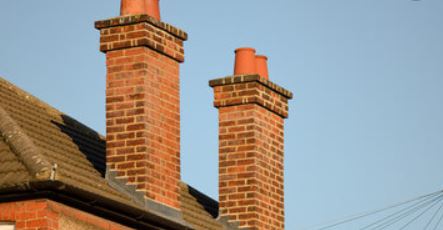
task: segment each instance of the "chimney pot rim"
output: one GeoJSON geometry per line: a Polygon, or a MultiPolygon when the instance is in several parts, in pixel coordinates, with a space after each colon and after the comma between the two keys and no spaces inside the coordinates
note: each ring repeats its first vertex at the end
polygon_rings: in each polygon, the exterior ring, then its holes
{"type": "Polygon", "coordinates": [[[256,55],[256,58],[268,60],[268,57],[264,55],[256,55]]]}
{"type": "Polygon", "coordinates": [[[257,49],[250,47],[241,47],[236,49],[235,48],[235,53],[242,51],[253,51],[255,54],[256,50],[257,49]]]}

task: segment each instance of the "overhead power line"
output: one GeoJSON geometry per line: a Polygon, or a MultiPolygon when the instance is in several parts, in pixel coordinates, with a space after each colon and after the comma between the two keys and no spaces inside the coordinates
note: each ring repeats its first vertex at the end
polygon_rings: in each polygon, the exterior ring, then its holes
{"type": "Polygon", "coordinates": [[[431,196],[421,200],[420,201],[413,204],[395,212],[362,228],[360,230],[370,229],[368,228],[371,227],[370,230],[375,230],[384,229],[392,225],[413,214],[423,208],[431,204],[443,196],[443,195],[440,195],[436,196],[431,196]]]}
{"type": "Polygon", "coordinates": [[[435,202],[431,205],[425,209],[425,210],[415,217],[400,228],[399,230],[403,230],[416,220],[420,218],[422,216],[428,211],[431,209],[442,200],[443,196],[439,196],[436,200],[438,202],[435,202]]]}
{"type": "MultiPolygon", "coordinates": [[[[433,207],[441,201],[443,200],[443,190],[442,190],[420,196],[379,209],[374,210],[361,213],[327,223],[321,225],[317,225],[317,227],[306,228],[305,230],[324,230],[333,228],[352,223],[377,214],[381,214],[390,210],[394,210],[403,206],[408,205],[408,206],[397,211],[387,216],[361,228],[361,230],[378,229],[383,229],[393,224],[398,222],[398,219],[402,220],[414,214],[425,207],[425,212],[418,215],[419,216],[414,217],[414,221],[422,216],[433,207]],[[394,221],[394,223],[390,222],[394,221]]],[[[439,211],[443,208],[443,204],[434,215],[431,219],[431,221],[425,226],[429,226],[433,219],[437,216],[439,211]]],[[[435,226],[435,229],[442,222],[443,218],[443,212],[435,226]]],[[[405,226],[406,228],[409,224],[405,226]]]]}
{"type": "Polygon", "coordinates": [[[443,203],[441,203],[439,207],[434,213],[431,218],[426,225],[424,229],[425,230],[429,229],[427,228],[430,227],[433,221],[438,214],[442,208],[443,207],[443,203]]]}
{"type": "Polygon", "coordinates": [[[433,230],[437,230],[438,227],[443,219],[443,212],[440,217],[433,230]]]}

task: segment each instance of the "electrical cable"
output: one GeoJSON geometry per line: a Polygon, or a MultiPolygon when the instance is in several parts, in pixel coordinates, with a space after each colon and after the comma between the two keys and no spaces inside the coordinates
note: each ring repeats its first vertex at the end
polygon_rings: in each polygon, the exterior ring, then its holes
{"type": "Polygon", "coordinates": [[[439,207],[428,222],[425,227],[424,230],[427,230],[428,228],[432,223],[435,218],[442,208],[443,207],[443,203],[441,203],[441,205],[439,207]]]}
{"type": "MultiPolygon", "coordinates": [[[[371,230],[375,230],[384,229],[400,221],[409,216],[433,203],[437,200],[441,199],[443,196],[443,195],[437,196],[439,197],[434,198],[430,201],[425,202],[425,203],[413,208],[412,210],[409,210],[405,213],[401,214],[401,215],[389,220],[386,222],[379,224],[381,225],[376,226],[373,228],[371,228],[371,230]]],[[[395,213],[397,214],[401,213],[399,212],[395,213]]]]}
{"type": "Polygon", "coordinates": [[[375,227],[371,229],[375,229],[382,226],[386,224],[389,224],[392,220],[392,218],[395,220],[399,217],[396,215],[400,215],[400,218],[403,217],[404,212],[408,213],[409,215],[409,211],[412,209],[417,210],[414,208],[421,207],[425,202],[425,205],[429,204],[429,200],[434,199],[436,199],[434,198],[442,195],[438,193],[433,193],[433,194],[423,199],[419,200],[415,203],[406,207],[403,208],[393,213],[366,226],[362,228],[360,228],[360,230],[364,230],[369,228],[375,225],[375,227]]]}
{"type": "Polygon", "coordinates": [[[399,207],[407,204],[413,202],[418,201],[423,199],[426,200],[430,199],[434,197],[443,193],[443,190],[439,190],[439,191],[420,196],[401,202],[391,205],[387,207],[375,210],[362,213],[334,221],[330,224],[323,224],[319,226],[321,227],[311,227],[306,229],[306,230],[311,229],[323,230],[332,228],[333,227],[348,223],[362,218],[386,211],[390,209],[399,207]]]}
{"type": "Polygon", "coordinates": [[[443,218],[443,212],[442,215],[440,217],[433,230],[437,230],[437,229],[441,222],[443,218]]]}
{"type": "Polygon", "coordinates": [[[415,217],[400,228],[399,230],[403,230],[412,223],[416,220],[420,218],[422,216],[428,211],[431,209],[442,200],[442,197],[440,197],[438,201],[439,202],[436,202],[430,206],[417,216],[415,217]]]}

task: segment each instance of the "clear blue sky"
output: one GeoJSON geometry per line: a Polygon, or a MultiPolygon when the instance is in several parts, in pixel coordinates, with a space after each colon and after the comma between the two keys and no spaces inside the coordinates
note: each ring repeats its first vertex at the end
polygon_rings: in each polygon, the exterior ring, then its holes
{"type": "MultiPolygon", "coordinates": [[[[184,180],[212,197],[217,198],[217,111],[212,106],[212,92],[206,83],[211,79],[232,74],[234,49],[241,46],[251,46],[270,57],[270,76],[273,81],[293,91],[296,98],[290,105],[290,116],[286,124],[286,160],[285,180],[287,229],[299,229],[358,212],[385,206],[389,204],[443,188],[443,29],[443,0],[278,0],[274,1],[256,0],[193,1],[161,0],[162,19],[189,32],[189,40],[186,44],[186,61],[182,67],[182,176],[184,180]]],[[[99,32],[94,29],[93,21],[119,15],[119,0],[39,0],[13,0],[0,3],[0,75],[66,113],[104,134],[105,126],[104,100],[105,80],[105,68],[104,55],[98,51],[99,32]]]]}

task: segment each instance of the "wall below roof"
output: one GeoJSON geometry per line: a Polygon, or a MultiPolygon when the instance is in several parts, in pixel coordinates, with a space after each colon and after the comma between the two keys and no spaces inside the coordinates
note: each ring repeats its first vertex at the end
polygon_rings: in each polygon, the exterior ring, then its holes
{"type": "Polygon", "coordinates": [[[36,200],[23,201],[4,203],[0,204],[0,222],[11,222],[16,224],[16,230],[32,230],[42,228],[52,230],[127,230],[131,229],[113,222],[90,214],[67,206],[56,202],[44,199],[40,199],[36,200]]]}

